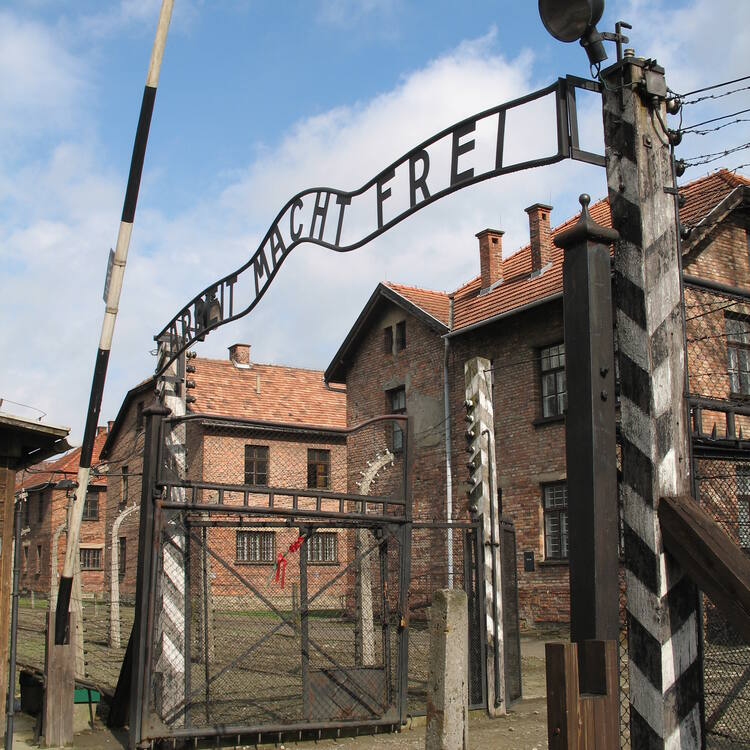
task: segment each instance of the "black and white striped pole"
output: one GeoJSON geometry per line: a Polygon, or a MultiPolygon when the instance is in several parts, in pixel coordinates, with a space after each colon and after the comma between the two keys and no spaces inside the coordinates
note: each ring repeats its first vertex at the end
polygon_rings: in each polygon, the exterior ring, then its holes
{"type": "Polygon", "coordinates": [[[59,588],[55,620],[55,644],[60,645],[65,643],[68,624],[68,615],[85,498],[87,493],[94,445],[109,357],[136,208],[149,131],[160,71],[174,0],[162,0],[156,34],[152,50],[135,139],[122,215],[106,298],[106,307],[95,365],[77,479],[78,484],[71,515],[71,523],[68,533],[65,558],[59,588]]]}

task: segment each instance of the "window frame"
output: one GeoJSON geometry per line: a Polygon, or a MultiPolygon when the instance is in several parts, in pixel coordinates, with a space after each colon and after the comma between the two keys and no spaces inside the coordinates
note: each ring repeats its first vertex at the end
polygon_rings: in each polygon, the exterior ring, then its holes
{"type": "Polygon", "coordinates": [[[145,401],[141,400],[136,403],[136,409],[135,426],[136,432],[141,432],[144,428],[144,417],[143,413],[144,409],[144,402],[145,401]]]}
{"type": "Polygon", "coordinates": [[[79,547],[79,559],[81,571],[103,571],[102,558],[102,547],[79,547]],[[89,564],[89,562],[86,558],[90,555],[96,562],[96,564],[89,564]]]}
{"type": "Polygon", "coordinates": [[[729,394],[731,398],[737,399],[750,400],[750,317],[726,310],[724,315],[727,355],[727,372],[729,383],[729,394]],[[738,334],[729,332],[728,325],[730,321],[744,324],[745,329],[741,334],[746,340],[733,340],[730,336],[738,334]],[[747,369],[743,371],[746,373],[745,386],[743,391],[742,372],[740,368],[740,351],[745,354],[747,369]],[[735,355],[736,369],[732,369],[732,351],[735,355]],[[733,378],[736,378],[737,389],[734,388],[733,378]]]}
{"type": "Polygon", "coordinates": [[[307,448],[307,489],[331,490],[331,449],[307,448]],[[325,485],[320,485],[321,469],[324,469],[322,475],[325,479],[325,485]],[[315,475],[315,480],[312,484],[311,473],[314,467],[315,475]]]}
{"type": "Polygon", "coordinates": [[[317,531],[314,535],[307,539],[305,544],[306,552],[306,560],[309,565],[339,565],[339,554],[338,533],[335,531],[317,531]],[[333,542],[333,555],[332,559],[326,559],[327,555],[326,547],[327,539],[333,542]],[[317,545],[318,541],[320,544],[319,548],[317,545]]]}
{"type": "Polygon", "coordinates": [[[388,326],[383,329],[384,337],[384,341],[383,345],[384,353],[388,355],[392,355],[394,350],[394,335],[392,326],[388,326]]]}
{"type": "Polygon", "coordinates": [[[235,564],[242,565],[259,565],[268,566],[275,565],[276,561],[276,535],[275,531],[251,529],[237,529],[235,537],[235,564]],[[257,557],[247,553],[253,549],[249,542],[252,537],[258,537],[257,549],[258,553],[257,557]],[[270,539],[270,554],[267,555],[267,551],[263,542],[270,539]],[[241,540],[249,540],[241,544],[241,540]]]}
{"type": "Polygon", "coordinates": [[[124,464],[121,467],[121,491],[120,504],[125,505],[127,504],[129,488],[129,466],[124,464]]]}
{"type": "Polygon", "coordinates": [[[45,506],[44,499],[44,493],[40,491],[38,498],[37,523],[40,524],[44,521],[44,507],[45,506]]]}
{"type": "Polygon", "coordinates": [[[36,551],[36,574],[37,576],[41,575],[42,569],[42,562],[43,548],[41,544],[37,544],[36,551]]]}
{"type": "Polygon", "coordinates": [[[84,502],[82,521],[86,521],[91,522],[100,520],[99,515],[99,492],[88,491],[86,495],[84,502]],[[91,509],[92,501],[94,501],[94,508],[95,512],[92,516],[91,509]]]}
{"type": "Polygon", "coordinates": [[[542,484],[542,506],[543,514],[542,525],[544,548],[544,561],[559,563],[569,561],[568,492],[566,480],[542,484]],[[554,491],[561,488],[564,493],[564,505],[553,505],[548,508],[548,491],[554,491]],[[557,517],[557,530],[551,532],[548,526],[548,518],[557,517]],[[552,541],[556,541],[559,549],[558,554],[550,551],[552,541]],[[553,532],[558,539],[552,538],[553,532]]]}
{"type": "Polygon", "coordinates": [[[270,451],[268,445],[245,444],[244,451],[244,484],[254,486],[269,486],[270,464],[270,451]],[[265,472],[258,472],[258,462],[265,462],[265,472]],[[265,481],[258,481],[258,476],[263,473],[265,474],[265,481]],[[258,451],[265,452],[265,457],[263,458],[257,455],[258,451]],[[249,460],[252,464],[252,471],[248,471],[248,464],[249,460]],[[249,474],[254,481],[248,481],[249,474]],[[250,451],[253,452],[252,458],[249,454],[250,451]]]}
{"type": "MultiPolygon", "coordinates": [[[[386,390],[386,411],[390,414],[406,414],[407,410],[405,385],[401,385],[394,388],[386,390]],[[402,396],[403,402],[403,406],[399,405],[395,405],[395,398],[402,396]]],[[[403,430],[399,424],[394,421],[391,425],[391,449],[394,454],[402,453],[404,448],[404,437],[403,430]]]]}
{"type": "Polygon", "coordinates": [[[558,341],[558,343],[542,346],[537,349],[539,384],[540,413],[539,420],[548,421],[564,419],[568,407],[567,394],[567,384],[565,360],[566,355],[564,341],[558,341]],[[545,378],[553,376],[554,388],[554,393],[545,395],[545,378]],[[548,398],[553,398],[554,410],[550,414],[545,413],[546,403],[548,398]],[[558,361],[558,365],[545,367],[545,358],[551,362],[554,358],[558,361]],[[561,373],[563,381],[563,391],[559,387],[559,377],[561,373]],[[545,352],[551,353],[545,356],[545,352]],[[560,402],[562,397],[562,406],[560,402]]]}
{"type": "Polygon", "coordinates": [[[406,320],[403,320],[396,323],[395,329],[395,349],[396,353],[403,351],[407,347],[406,330],[406,320]]]}

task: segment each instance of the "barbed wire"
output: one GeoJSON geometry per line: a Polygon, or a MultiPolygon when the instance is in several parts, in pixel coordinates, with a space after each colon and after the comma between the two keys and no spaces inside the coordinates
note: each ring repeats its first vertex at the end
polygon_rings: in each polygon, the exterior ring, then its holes
{"type": "Polygon", "coordinates": [[[750,121],[747,118],[740,118],[728,123],[724,123],[713,128],[703,130],[699,130],[699,127],[750,112],[750,107],[733,113],[716,117],[685,127],[681,127],[678,131],[684,134],[691,133],[702,135],[713,132],[737,123],[750,121]]]}
{"type": "Polygon", "coordinates": [[[748,85],[717,94],[711,94],[696,98],[696,99],[686,101],[682,100],[682,105],[685,106],[693,105],[708,100],[717,100],[738,93],[745,91],[750,90],[750,85],[748,85]]]}
{"type": "Polygon", "coordinates": [[[699,89],[684,93],[678,93],[668,87],[668,91],[675,96],[683,99],[689,96],[718,88],[740,82],[750,79],[750,75],[746,75],[735,79],[703,87],[699,89]]]}
{"type": "Polygon", "coordinates": [[[750,148],[750,142],[719,152],[715,152],[701,155],[683,160],[686,167],[687,168],[703,165],[717,161],[731,154],[750,148]]]}

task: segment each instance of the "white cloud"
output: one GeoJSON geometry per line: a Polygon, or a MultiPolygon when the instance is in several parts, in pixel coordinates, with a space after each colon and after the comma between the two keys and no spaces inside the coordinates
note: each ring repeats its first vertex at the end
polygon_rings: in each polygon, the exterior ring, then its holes
{"type": "MultiPolygon", "coordinates": [[[[280,207],[294,192],[322,184],[349,190],[359,186],[419,142],[460,119],[546,85],[533,77],[534,57],[528,51],[511,60],[496,54],[496,31],[490,30],[484,37],[462,43],[454,51],[405,74],[397,86],[377,96],[299,120],[276,143],[260,146],[256,159],[224,176],[218,194],[196,196],[193,206],[173,216],[159,206],[159,192],[168,177],[146,167],[141,200],[135,224],[101,419],[113,418],[124,392],[152,370],[153,336],[195,293],[240,265],[252,254],[280,207]]],[[[53,422],[69,423],[80,438],[103,311],[101,296],[108,247],[114,245],[125,180],[102,162],[96,133],[62,128],[51,148],[39,150],[11,171],[0,162],[0,259],[5,270],[0,283],[0,350],[11,353],[0,375],[0,396],[42,408],[53,422]]],[[[499,178],[464,190],[426,208],[359,251],[342,255],[305,245],[295,249],[254,314],[213,334],[198,349],[199,355],[226,356],[225,346],[236,341],[250,341],[256,360],[325,368],[377,282],[386,279],[439,289],[452,289],[478,272],[476,232],[487,226],[503,228],[506,252],[522,246],[529,237],[524,207],[539,201],[557,206],[552,220],[558,224],[576,211],[578,193],[601,197],[607,189],[602,169],[571,162],[499,178]]],[[[628,6],[637,48],[667,64],[681,87],[691,86],[693,61],[712,59],[715,53],[692,20],[664,11],[628,6]],[[669,21],[689,38],[690,49],[672,42],[665,48],[657,32],[669,21]]],[[[50,104],[17,94],[6,127],[23,134],[24,107],[47,106],[73,122],[82,91],[87,85],[87,67],[43,27],[19,24],[37,44],[39,60],[63,60],[50,104]]],[[[128,0],[107,21],[153,24],[157,0],[128,0]]],[[[581,106],[581,130],[592,144],[601,136],[601,116],[595,101],[581,106]]],[[[527,119],[522,121],[528,143],[543,136],[543,123],[527,119]]],[[[376,13],[375,4],[332,4],[350,13],[376,13]]],[[[29,73],[31,90],[44,88],[45,68],[29,73]]],[[[740,60],[734,38],[723,46],[731,60],[740,60]]],[[[13,20],[8,14],[0,14],[0,33],[13,20]]],[[[695,0],[690,6],[704,13],[708,1],[695,0]]],[[[717,78],[732,71],[730,63],[714,72],[717,78]]]]}

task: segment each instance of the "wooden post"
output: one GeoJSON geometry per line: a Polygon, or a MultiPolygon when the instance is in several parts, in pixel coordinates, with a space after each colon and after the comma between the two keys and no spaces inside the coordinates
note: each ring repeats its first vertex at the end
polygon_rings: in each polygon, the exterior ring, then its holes
{"type": "Polygon", "coordinates": [[[614,279],[621,399],[622,490],[624,523],[632,747],[696,749],[701,747],[701,669],[698,645],[698,597],[696,587],[665,554],[656,509],[660,496],[690,495],[689,434],[685,397],[685,370],[680,268],[673,196],[665,190],[673,188],[669,145],[661,124],[665,119],[666,84],[663,70],[653,62],[631,56],[602,72],[607,176],[613,227],[621,234],[616,246],[614,279]]]}
{"type": "Polygon", "coordinates": [[[2,527],[2,539],[0,551],[0,695],[4,706],[8,689],[8,677],[7,673],[9,650],[10,604],[11,586],[14,513],[14,492],[16,472],[11,459],[4,457],[0,457],[0,496],[3,502],[2,527]]]}
{"type": "Polygon", "coordinates": [[[77,630],[75,622],[75,610],[69,613],[70,620],[68,629],[69,637],[69,644],[55,645],[55,610],[50,609],[48,615],[46,646],[45,673],[47,677],[44,694],[44,733],[46,747],[60,747],[73,742],[73,715],[72,706],[75,687],[75,641],[77,630]]]}

